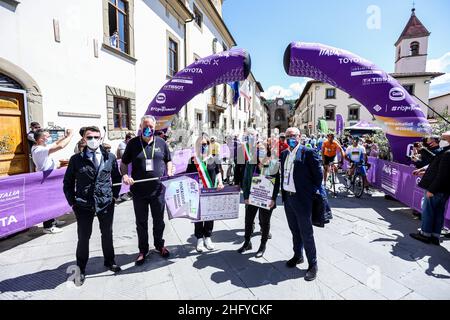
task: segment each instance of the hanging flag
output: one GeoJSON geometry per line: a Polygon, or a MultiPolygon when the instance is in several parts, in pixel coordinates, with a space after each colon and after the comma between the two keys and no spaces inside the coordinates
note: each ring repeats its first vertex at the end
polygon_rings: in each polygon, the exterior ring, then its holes
{"type": "Polygon", "coordinates": [[[327,134],[329,130],[328,128],[328,124],[327,124],[326,120],[321,119],[320,121],[319,119],[319,129],[323,134],[327,134]]]}
{"type": "Polygon", "coordinates": [[[240,94],[241,95],[250,103],[251,103],[251,99],[250,84],[248,80],[245,80],[241,86],[239,90],[240,94]]]}
{"type": "Polygon", "coordinates": [[[343,116],[340,114],[336,114],[336,133],[338,136],[342,134],[343,133],[344,123],[343,116]]]}
{"type": "Polygon", "coordinates": [[[237,82],[229,83],[228,84],[233,90],[234,95],[233,96],[233,105],[236,105],[240,96],[239,89],[239,81],[235,81],[237,82]]]}
{"type": "Polygon", "coordinates": [[[207,169],[205,162],[203,162],[198,156],[194,157],[194,162],[196,167],[199,174],[199,176],[205,188],[212,188],[214,187],[208,172],[207,169]]]}

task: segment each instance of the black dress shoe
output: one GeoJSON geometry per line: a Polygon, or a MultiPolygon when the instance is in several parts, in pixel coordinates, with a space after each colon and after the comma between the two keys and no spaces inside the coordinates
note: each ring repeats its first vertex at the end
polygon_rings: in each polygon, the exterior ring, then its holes
{"type": "Polygon", "coordinates": [[[440,246],[440,239],[437,237],[431,236],[430,241],[431,244],[435,245],[440,246]]]}
{"type": "Polygon", "coordinates": [[[256,258],[260,258],[263,257],[266,247],[266,244],[265,243],[261,243],[259,248],[255,256],[256,258]]]}
{"type": "Polygon", "coordinates": [[[121,271],[122,271],[121,267],[116,264],[109,264],[111,265],[105,264],[105,268],[106,267],[111,271],[115,273],[117,273],[121,271]]]}
{"type": "Polygon", "coordinates": [[[421,233],[419,232],[417,233],[411,233],[410,236],[415,239],[428,244],[431,242],[431,237],[425,236],[421,233]]]}
{"type": "Polygon", "coordinates": [[[137,258],[135,262],[135,265],[138,266],[143,265],[145,263],[146,255],[142,253],[140,253],[137,258]]]}
{"type": "Polygon", "coordinates": [[[268,239],[272,239],[272,234],[270,232],[268,235],[268,239]]]}
{"type": "Polygon", "coordinates": [[[296,267],[297,264],[300,264],[304,262],[304,261],[303,257],[299,257],[295,256],[294,257],[287,261],[286,264],[287,267],[292,268],[296,267]]]}
{"type": "Polygon", "coordinates": [[[247,251],[252,249],[252,244],[249,240],[249,242],[244,242],[243,246],[239,249],[238,248],[238,253],[242,253],[241,254],[247,251]]]}
{"type": "Polygon", "coordinates": [[[314,266],[309,267],[306,274],[304,279],[307,281],[312,281],[316,279],[318,270],[317,264],[312,265],[314,266]]]}

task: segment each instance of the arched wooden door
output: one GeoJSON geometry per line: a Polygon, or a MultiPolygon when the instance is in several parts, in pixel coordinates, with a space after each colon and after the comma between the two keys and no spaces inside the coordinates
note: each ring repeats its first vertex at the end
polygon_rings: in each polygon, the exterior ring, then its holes
{"type": "Polygon", "coordinates": [[[19,93],[4,91],[3,92],[0,87],[0,176],[11,175],[29,172],[29,163],[28,146],[26,138],[25,111],[24,104],[24,95],[19,93]]]}

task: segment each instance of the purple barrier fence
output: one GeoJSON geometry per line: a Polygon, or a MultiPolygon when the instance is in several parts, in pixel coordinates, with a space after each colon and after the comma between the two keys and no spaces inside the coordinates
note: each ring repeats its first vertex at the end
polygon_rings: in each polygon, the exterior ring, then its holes
{"type": "MultiPolygon", "coordinates": [[[[377,158],[369,157],[369,161],[372,166],[368,173],[368,180],[373,186],[377,188],[413,209],[421,212],[422,202],[425,192],[425,191],[417,186],[421,178],[411,175],[415,168],[401,164],[378,159],[377,158]]],[[[450,207],[447,203],[446,215],[446,226],[450,228],[450,207]]]]}

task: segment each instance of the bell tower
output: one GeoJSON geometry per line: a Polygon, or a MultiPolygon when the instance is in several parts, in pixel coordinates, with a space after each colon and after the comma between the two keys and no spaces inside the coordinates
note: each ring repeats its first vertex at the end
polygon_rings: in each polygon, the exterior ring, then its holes
{"type": "Polygon", "coordinates": [[[414,7],[411,11],[411,15],[409,20],[399,38],[395,44],[396,50],[395,69],[395,73],[403,73],[426,72],[426,66],[428,50],[428,41],[430,33],[417,17],[415,12],[416,10],[414,7]]]}

